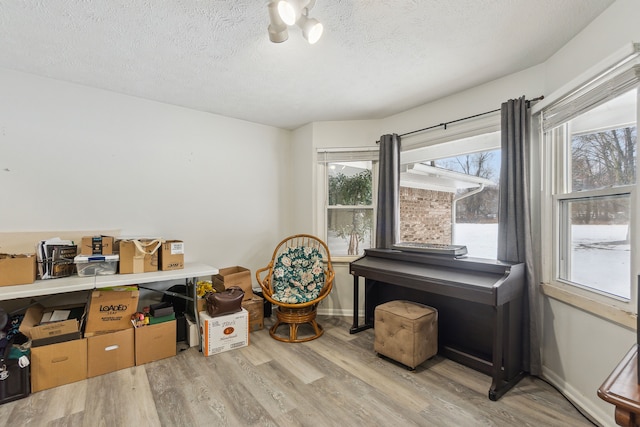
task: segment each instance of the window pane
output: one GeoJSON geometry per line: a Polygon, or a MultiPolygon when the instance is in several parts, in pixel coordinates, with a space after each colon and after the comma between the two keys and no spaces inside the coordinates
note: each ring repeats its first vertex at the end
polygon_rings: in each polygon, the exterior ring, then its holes
{"type": "Polygon", "coordinates": [[[365,249],[372,247],[373,225],[373,200],[372,161],[351,161],[328,163],[328,199],[327,220],[327,243],[331,252],[332,256],[351,256],[362,255],[365,249]]]}
{"type": "Polygon", "coordinates": [[[636,156],[637,138],[636,115],[636,91],[633,90],[598,107],[578,117],[570,122],[571,136],[571,177],[572,191],[579,191],[635,184],[636,180],[636,156]]]}
{"type": "Polygon", "coordinates": [[[351,256],[364,254],[364,249],[372,248],[373,209],[347,209],[329,208],[327,218],[328,243],[332,256],[351,256]]]}
{"type": "Polygon", "coordinates": [[[361,205],[372,206],[372,161],[362,161],[360,162],[337,162],[328,164],[328,200],[329,206],[357,206],[361,205]]]}
{"type": "MultiPolygon", "coordinates": [[[[469,256],[482,258],[495,259],[497,255],[498,203],[500,168],[500,150],[489,150],[441,159],[424,160],[421,164],[436,169],[418,168],[414,165],[413,170],[422,172],[422,180],[418,181],[413,175],[401,182],[400,203],[401,240],[428,243],[466,245],[469,256]],[[454,174],[438,173],[443,170],[453,172],[454,174]],[[455,219],[452,223],[455,212],[455,219]]],[[[496,145],[499,145],[500,134],[495,132],[496,145]]],[[[469,139],[469,147],[473,149],[473,139],[469,139]]]]}
{"type": "Polygon", "coordinates": [[[628,195],[607,196],[560,201],[561,224],[565,224],[561,229],[561,236],[565,236],[566,248],[561,255],[561,268],[560,278],[610,294],[630,299],[630,232],[629,228],[630,204],[628,195]]]}

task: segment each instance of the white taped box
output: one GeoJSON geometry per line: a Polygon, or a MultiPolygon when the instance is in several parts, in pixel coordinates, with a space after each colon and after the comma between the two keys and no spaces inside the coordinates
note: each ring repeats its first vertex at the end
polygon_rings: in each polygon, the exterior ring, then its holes
{"type": "Polygon", "coordinates": [[[243,308],[242,311],[226,315],[220,316],[212,317],[205,311],[199,313],[200,325],[202,334],[202,352],[204,356],[208,356],[239,348],[245,347],[249,345],[249,314],[247,310],[243,308]]]}
{"type": "Polygon", "coordinates": [[[185,317],[187,324],[187,331],[186,336],[187,342],[190,347],[195,347],[199,345],[200,341],[199,333],[198,328],[193,317],[189,314],[185,313],[185,317]]]}

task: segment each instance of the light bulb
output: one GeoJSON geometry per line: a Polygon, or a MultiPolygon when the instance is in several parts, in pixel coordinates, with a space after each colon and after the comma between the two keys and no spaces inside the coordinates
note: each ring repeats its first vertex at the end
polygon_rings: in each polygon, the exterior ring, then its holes
{"type": "Polygon", "coordinates": [[[316,21],[316,22],[312,24],[312,25],[308,31],[308,35],[307,37],[308,41],[310,44],[314,44],[321,38],[323,31],[323,26],[320,22],[316,21]]]}
{"type": "Polygon", "coordinates": [[[305,15],[302,15],[297,22],[297,24],[302,30],[304,38],[311,44],[315,44],[320,38],[323,32],[323,26],[317,19],[313,18],[309,18],[305,15]]]}
{"type": "Polygon", "coordinates": [[[294,25],[296,21],[298,13],[295,6],[291,2],[282,0],[278,2],[278,13],[285,24],[290,25],[294,25]]]}

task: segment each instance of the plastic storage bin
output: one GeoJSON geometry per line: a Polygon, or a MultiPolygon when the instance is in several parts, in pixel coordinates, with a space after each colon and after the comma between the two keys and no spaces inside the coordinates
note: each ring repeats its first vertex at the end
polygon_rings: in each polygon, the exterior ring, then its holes
{"type": "Polygon", "coordinates": [[[108,275],[115,274],[117,270],[119,255],[79,255],[74,258],[74,263],[76,264],[77,274],[80,276],[87,276],[108,275]]]}

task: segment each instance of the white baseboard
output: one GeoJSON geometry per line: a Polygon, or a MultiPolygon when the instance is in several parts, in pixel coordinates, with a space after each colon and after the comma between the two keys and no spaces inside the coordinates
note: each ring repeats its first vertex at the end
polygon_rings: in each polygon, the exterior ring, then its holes
{"type": "MultiPolygon", "coordinates": [[[[573,404],[578,408],[580,412],[592,421],[601,426],[615,426],[614,415],[614,407],[612,404],[611,409],[608,413],[604,411],[591,400],[588,399],[584,394],[577,390],[554,372],[542,366],[542,377],[554,386],[573,404]]],[[[593,395],[597,398],[595,389],[593,395]]]]}
{"type": "MultiPolygon", "coordinates": [[[[353,309],[344,309],[326,308],[318,307],[318,315],[334,316],[349,317],[353,317],[353,309]]],[[[359,317],[364,317],[364,310],[359,310],[359,317]]]]}

